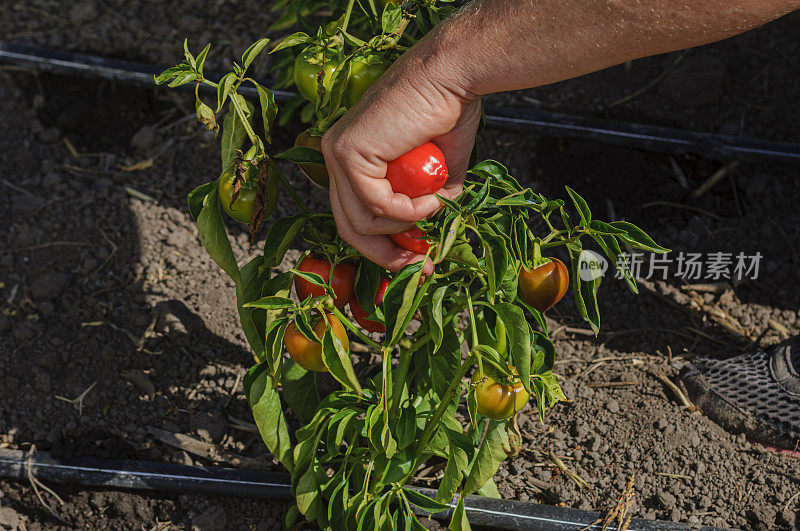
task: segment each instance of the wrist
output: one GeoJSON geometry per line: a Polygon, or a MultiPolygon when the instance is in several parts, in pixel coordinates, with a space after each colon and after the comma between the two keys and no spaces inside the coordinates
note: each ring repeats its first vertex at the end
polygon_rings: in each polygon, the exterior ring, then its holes
{"type": "Polygon", "coordinates": [[[478,84],[474,78],[474,69],[469,68],[470,58],[456,38],[456,31],[447,23],[443,23],[430,32],[406,53],[402,65],[402,76],[415,84],[419,90],[421,80],[428,84],[431,91],[447,98],[454,98],[462,104],[468,104],[478,100],[485,94],[476,90],[478,84]]]}

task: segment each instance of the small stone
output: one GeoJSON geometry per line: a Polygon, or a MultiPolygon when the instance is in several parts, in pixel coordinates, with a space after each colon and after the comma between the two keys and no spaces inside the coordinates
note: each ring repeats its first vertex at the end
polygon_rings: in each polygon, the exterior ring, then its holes
{"type": "Polygon", "coordinates": [[[19,515],[13,508],[9,507],[2,507],[0,510],[0,528],[5,529],[9,529],[14,530],[18,529],[20,523],[20,519],[19,515]]]}
{"type": "Polygon", "coordinates": [[[618,401],[614,400],[611,400],[606,403],[606,409],[613,414],[619,413],[620,411],[620,407],[618,401]]]}
{"type": "Polygon", "coordinates": [[[221,531],[226,529],[227,519],[225,512],[221,507],[215,505],[210,507],[197,516],[192,519],[191,526],[192,531],[221,531]]]}
{"type": "Polygon", "coordinates": [[[135,385],[149,396],[154,397],[156,392],[154,384],[144,372],[140,370],[127,370],[120,373],[123,377],[135,385]]]}
{"type": "Polygon", "coordinates": [[[35,300],[53,300],[59,297],[67,287],[69,283],[69,276],[65,274],[53,273],[49,273],[37,277],[33,282],[30,288],[30,292],[35,300]]]}
{"type": "Polygon", "coordinates": [[[45,393],[49,393],[51,390],[51,379],[49,375],[45,372],[40,369],[34,369],[34,385],[35,389],[41,392],[45,393]]]}
{"type": "Polygon", "coordinates": [[[579,439],[583,439],[587,434],[588,430],[584,424],[579,422],[572,427],[570,431],[573,436],[579,439]]]}
{"type": "Polygon", "coordinates": [[[787,528],[795,529],[797,515],[793,509],[787,509],[782,512],[779,516],[777,522],[787,528]]]}
{"type": "Polygon", "coordinates": [[[151,126],[145,126],[138,131],[131,139],[131,145],[140,155],[147,156],[152,155],[161,142],[158,136],[156,127],[151,126]]]}
{"type": "Polygon", "coordinates": [[[669,510],[676,508],[676,499],[674,495],[665,491],[661,491],[656,496],[656,501],[661,508],[669,510]]]}
{"type": "Polygon", "coordinates": [[[57,141],[61,138],[61,132],[57,129],[59,128],[51,127],[46,129],[37,135],[38,140],[43,143],[53,143],[57,141]]]}
{"type": "Polygon", "coordinates": [[[41,354],[35,358],[34,362],[37,366],[41,367],[50,368],[55,368],[59,363],[59,353],[55,350],[51,349],[47,349],[41,354]]]}
{"type": "Polygon", "coordinates": [[[218,417],[208,412],[194,414],[190,418],[190,430],[198,434],[200,438],[207,442],[220,442],[223,438],[225,434],[227,426],[225,422],[218,417]]]}
{"type": "Polygon", "coordinates": [[[97,11],[93,2],[88,1],[76,4],[70,9],[69,16],[70,22],[75,25],[79,25],[94,20],[97,16],[97,11]]]}
{"type": "Polygon", "coordinates": [[[46,189],[51,189],[55,187],[60,184],[62,180],[58,173],[50,172],[43,178],[42,183],[42,187],[46,189]]]}

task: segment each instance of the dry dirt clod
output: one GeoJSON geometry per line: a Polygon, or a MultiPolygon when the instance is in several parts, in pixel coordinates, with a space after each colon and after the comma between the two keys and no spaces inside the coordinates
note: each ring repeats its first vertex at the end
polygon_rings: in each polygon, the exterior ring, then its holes
{"type": "Polygon", "coordinates": [[[122,371],[121,376],[132,383],[151,398],[155,397],[156,391],[155,386],[148,376],[141,370],[125,370],[127,371],[122,371]]]}

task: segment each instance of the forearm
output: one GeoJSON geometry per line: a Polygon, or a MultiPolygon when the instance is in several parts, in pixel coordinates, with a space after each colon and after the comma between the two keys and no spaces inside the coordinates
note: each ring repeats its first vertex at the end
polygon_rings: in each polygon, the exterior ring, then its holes
{"type": "Polygon", "coordinates": [[[637,58],[712,42],[740,33],[774,19],[800,7],[800,0],[696,0],[688,2],[669,0],[480,0],[474,2],[426,36],[411,53],[407,66],[430,74],[430,79],[450,91],[455,91],[470,99],[490,93],[544,85],[584,74],[637,58]]]}

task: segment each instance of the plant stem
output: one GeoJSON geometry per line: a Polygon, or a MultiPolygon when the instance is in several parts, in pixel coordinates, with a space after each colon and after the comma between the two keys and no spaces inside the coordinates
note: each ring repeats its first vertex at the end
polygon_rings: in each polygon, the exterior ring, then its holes
{"type": "Polygon", "coordinates": [[[584,234],[582,232],[578,234],[567,239],[563,239],[555,242],[544,243],[544,239],[541,245],[541,249],[545,249],[559,246],[574,242],[580,239],[584,234]]]}
{"type": "Polygon", "coordinates": [[[467,287],[466,292],[468,307],[469,314],[470,318],[470,324],[472,343],[473,349],[479,342],[477,332],[475,316],[473,304],[471,295],[469,291],[469,287],[467,287]]]}
{"type": "MultiPolygon", "coordinates": [[[[465,301],[462,299],[458,299],[454,304],[450,311],[446,314],[442,321],[443,326],[447,324],[460,312],[465,301]]],[[[412,353],[418,350],[431,339],[432,332],[429,330],[424,335],[414,341],[409,349],[412,353]]],[[[476,293],[476,296],[480,296],[486,288],[483,288],[476,293]]]]}
{"type": "Polygon", "coordinates": [[[544,245],[552,240],[556,237],[568,234],[568,230],[556,230],[554,229],[553,231],[540,241],[540,244],[544,245]]]}
{"type": "Polygon", "coordinates": [[[349,0],[344,17],[344,20],[342,26],[342,31],[346,32],[349,22],[354,4],[355,0],[349,0]]]}
{"type": "Polygon", "coordinates": [[[452,381],[446,392],[442,401],[433,416],[428,422],[422,435],[419,440],[417,453],[414,459],[414,463],[409,472],[401,483],[406,483],[411,476],[415,473],[419,465],[419,461],[423,452],[433,436],[444,414],[455,396],[456,389],[460,387],[462,379],[474,361],[475,356],[471,353],[462,364],[458,372],[452,381]]]}
{"type": "Polygon", "coordinates": [[[393,377],[392,386],[392,400],[390,412],[390,419],[398,418],[398,410],[409,367],[412,353],[409,349],[400,349],[399,365],[396,374],[396,379],[393,377]]]}
{"type": "Polygon", "coordinates": [[[239,118],[242,123],[249,138],[254,145],[261,143],[259,139],[253,130],[247,118],[245,113],[240,104],[238,100],[235,96],[238,95],[235,89],[230,97],[230,99],[239,118]]]}
{"type": "Polygon", "coordinates": [[[273,164],[273,168],[275,169],[279,179],[279,182],[286,192],[289,194],[293,201],[304,214],[308,214],[311,212],[297,193],[277,166],[278,165],[273,164]]]}
{"type": "Polygon", "coordinates": [[[342,323],[345,326],[357,335],[359,339],[378,352],[382,352],[382,346],[368,337],[346,317],[338,308],[333,307],[332,312],[342,323]]]}

